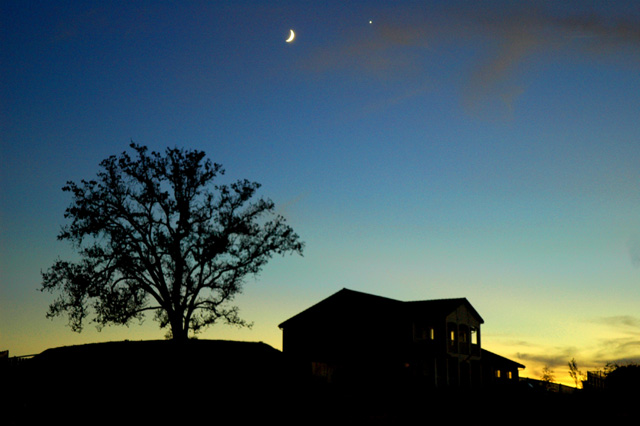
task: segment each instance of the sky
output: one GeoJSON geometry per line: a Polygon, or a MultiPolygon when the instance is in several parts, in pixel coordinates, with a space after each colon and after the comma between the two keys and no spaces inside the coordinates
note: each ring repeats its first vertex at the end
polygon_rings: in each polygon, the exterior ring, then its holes
{"type": "Polygon", "coordinates": [[[237,302],[251,329],[214,326],[199,338],[262,341],[281,350],[280,323],[344,287],[401,300],[466,297],[483,318],[482,347],[526,365],[520,375],[539,379],[543,366],[551,367],[559,381],[569,383],[567,362],[574,357],[582,371],[603,368],[606,362],[640,360],[640,4],[629,1],[352,1],[182,1],[109,1],[67,1],[0,2],[0,348],[13,356],[35,354],[51,347],[114,340],[161,339],[164,333],[151,318],[138,325],[71,332],[65,318],[47,319],[45,313],[54,296],[40,291],[41,274],[59,258],[74,259],[73,247],[57,238],[70,197],[60,189],[67,182],[95,177],[101,159],[126,151],[131,140],[158,152],[170,147],[203,150],[233,178],[254,180],[306,243],[304,255],[274,258],[257,277],[249,278],[237,302]],[[287,44],[291,29],[297,37],[287,44]]]}

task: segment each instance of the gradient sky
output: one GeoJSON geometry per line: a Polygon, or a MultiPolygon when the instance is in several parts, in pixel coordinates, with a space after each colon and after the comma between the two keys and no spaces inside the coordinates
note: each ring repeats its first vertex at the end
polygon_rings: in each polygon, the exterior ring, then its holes
{"type": "Polygon", "coordinates": [[[200,337],[262,341],[281,349],[279,323],[344,287],[402,300],[466,297],[484,318],[482,346],[528,366],[521,375],[538,378],[543,365],[551,366],[559,380],[567,381],[567,362],[574,356],[582,370],[601,368],[608,361],[640,359],[640,6],[638,2],[572,1],[447,1],[262,2],[150,1],[0,2],[0,350],[9,349],[11,355],[35,354],[50,347],[108,340],[163,338],[163,333],[151,319],[138,326],[105,328],[101,333],[89,324],[81,335],[70,331],[64,318],[48,320],[44,315],[53,295],[39,292],[40,274],[58,258],[74,258],[70,245],[56,240],[70,196],[60,190],[66,181],[94,177],[103,158],[126,150],[131,140],[159,151],[173,146],[204,150],[213,161],[223,164],[229,177],[255,180],[306,243],[305,255],[274,259],[257,278],[250,278],[238,302],[245,319],[255,322],[252,330],[215,326],[200,337]],[[291,28],[298,34],[293,43],[284,43],[291,28]]]}

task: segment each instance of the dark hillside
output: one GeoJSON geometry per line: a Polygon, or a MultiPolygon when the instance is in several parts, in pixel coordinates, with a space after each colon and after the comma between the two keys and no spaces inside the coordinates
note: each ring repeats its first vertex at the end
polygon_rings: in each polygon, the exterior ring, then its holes
{"type": "Polygon", "coordinates": [[[277,388],[287,380],[281,352],[263,343],[193,340],[180,344],[169,341],[115,342],[48,349],[22,365],[18,374],[14,375],[13,411],[18,425],[27,420],[30,424],[63,421],[67,424],[146,424],[152,420],[162,424],[172,424],[171,420],[237,419],[255,417],[269,406],[277,388]]]}

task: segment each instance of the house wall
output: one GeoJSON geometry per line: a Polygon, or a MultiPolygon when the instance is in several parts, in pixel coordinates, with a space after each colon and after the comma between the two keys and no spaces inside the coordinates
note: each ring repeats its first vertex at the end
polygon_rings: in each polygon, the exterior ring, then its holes
{"type": "Polygon", "coordinates": [[[308,374],[321,381],[346,383],[351,382],[363,383],[368,382],[376,382],[399,376],[403,367],[402,353],[407,341],[411,341],[411,327],[404,327],[396,321],[386,318],[378,318],[367,321],[361,316],[342,315],[327,319],[324,323],[308,322],[302,327],[298,325],[289,325],[283,328],[283,350],[287,355],[306,361],[308,374]]]}
{"type": "Polygon", "coordinates": [[[499,386],[516,385],[519,381],[519,371],[517,367],[511,364],[503,363],[497,363],[487,360],[484,365],[483,381],[485,385],[492,386],[499,386]]]}
{"type": "Polygon", "coordinates": [[[402,327],[397,321],[381,317],[367,318],[360,315],[336,315],[331,318],[326,318],[322,321],[309,321],[300,326],[300,323],[289,325],[283,329],[283,351],[292,355],[320,361],[329,361],[351,359],[363,360],[381,358],[396,355],[399,348],[405,346],[404,342],[410,340],[411,336],[410,328],[402,327]]]}
{"type": "Polygon", "coordinates": [[[445,317],[435,318],[426,311],[424,316],[413,314],[413,344],[410,359],[413,374],[427,386],[436,387],[462,387],[479,386],[482,382],[482,371],[480,361],[481,356],[480,319],[463,304],[445,317]],[[475,330],[475,345],[471,341],[471,330],[475,330]]]}
{"type": "Polygon", "coordinates": [[[474,359],[479,359],[481,352],[481,342],[480,321],[463,304],[446,317],[447,329],[447,341],[448,339],[447,351],[451,356],[465,357],[470,356],[474,359]]]}
{"type": "Polygon", "coordinates": [[[523,365],[485,350],[483,354],[482,364],[483,368],[483,384],[486,386],[496,386],[503,387],[514,386],[519,383],[519,369],[524,367],[523,365]]]}

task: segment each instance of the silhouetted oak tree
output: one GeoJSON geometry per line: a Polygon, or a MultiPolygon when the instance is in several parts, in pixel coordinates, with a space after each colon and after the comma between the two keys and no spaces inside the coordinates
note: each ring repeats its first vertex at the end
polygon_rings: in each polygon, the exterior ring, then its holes
{"type": "Polygon", "coordinates": [[[71,223],[61,229],[58,239],[72,241],[80,256],[77,262],[59,260],[43,274],[42,290],[57,293],[59,297],[49,306],[48,318],[67,313],[72,330],[79,332],[92,309],[97,327],[114,324],[126,325],[152,311],[162,327],[169,327],[169,335],[176,340],[187,339],[189,331],[196,332],[218,321],[240,326],[249,325],[238,316],[238,308],[229,304],[242,289],[243,281],[247,276],[257,274],[273,255],[294,252],[302,254],[303,243],[281,216],[274,214],[274,203],[267,199],[252,200],[260,184],[244,180],[226,185],[213,183],[217,176],[224,174],[222,166],[205,159],[205,152],[168,148],[165,153],[149,152],[146,147],[130,143],[136,155],[133,159],[127,152],[104,159],[96,180],[67,183],[63,190],[72,193],[72,202],[64,214],[71,223]]]}

